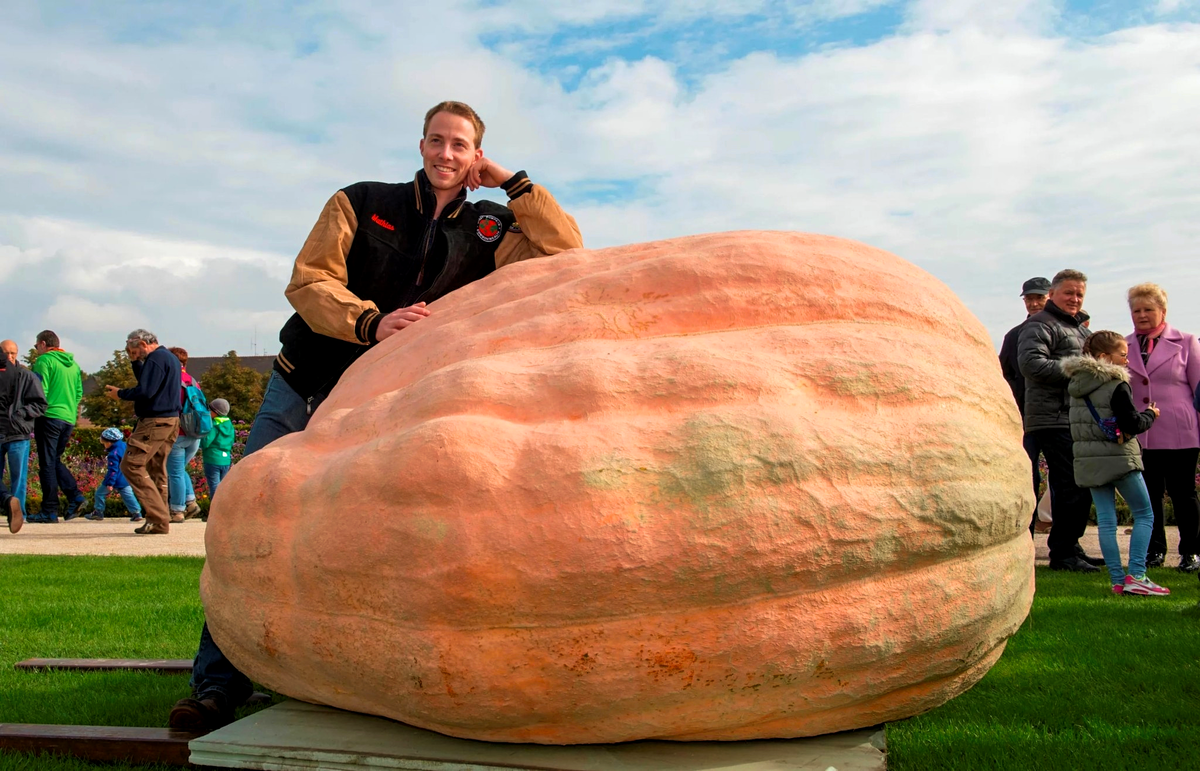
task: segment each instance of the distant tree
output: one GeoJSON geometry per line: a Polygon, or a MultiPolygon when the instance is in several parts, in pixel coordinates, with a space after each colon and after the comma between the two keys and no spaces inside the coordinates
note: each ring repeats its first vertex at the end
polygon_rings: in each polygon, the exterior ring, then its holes
{"type": "Polygon", "coordinates": [[[135,422],[133,403],[129,401],[108,399],[105,392],[105,386],[114,385],[120,388],[129,388],[137,384],[126,350],[114,350],[113,357],[106,364],[93,374],[97,385],[97,390],[90,394],[85,394],[82,401],[84,413],[93,424],[101,427],[131,425],[135,422]]]}
{"type": "Polygon", "coordinates": [[[207,370],[201,383],[205,396],[210,402],[217,398],[226,399],[230,404],[229,417],[235,421],[252,421],[263,399],[265,381],[261,374],[251,368],[241,364],[240,358],[235,351],[229,351],[222,359],[207,370]]]}
{"type": "Polygon", "coordinates": [[[40,355],[35,348],[30,348],[24,358],[27,367],[31,367],[40,355]]]}

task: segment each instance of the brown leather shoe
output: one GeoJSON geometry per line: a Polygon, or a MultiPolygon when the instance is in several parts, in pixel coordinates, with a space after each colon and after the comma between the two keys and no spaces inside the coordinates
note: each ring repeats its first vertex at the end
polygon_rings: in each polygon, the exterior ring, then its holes
{"type": "Polygon", "coordinates": [[[170,518],[170,523],[181,523],[185,521],[185,514],[182,512],[172,512],[170,518]]]}
{"type": "Polygon", "coordinates": [[[169,534],[169,525],[157,525],[147,522],[144,525],[134,530],[134,534],[169,534]]]}
{"type": "Polygon", "coordinates": [[[176,730],[194,732],[211,731],[224,726],[233,721],[234,711],[224,707],[218,700],[210,698],[199,699],[185,698],[178,701],[171,710],[169,717],[169,728],[176,730]]]}
{"type": "Polygon", "coordinates": [[[201,516],[202,510],[194,499],[187,502],[184,513],[186,518],[195,518],[201,516]]]}
{"type": "Polygon", "coordinates": [[[20,501],[15,497],[10,497],[7,501],[5,505],[7,520],[7,525],[10,532],[14,534],[20,531],[24,523],[24,517],[21,508],[20,501]]]}

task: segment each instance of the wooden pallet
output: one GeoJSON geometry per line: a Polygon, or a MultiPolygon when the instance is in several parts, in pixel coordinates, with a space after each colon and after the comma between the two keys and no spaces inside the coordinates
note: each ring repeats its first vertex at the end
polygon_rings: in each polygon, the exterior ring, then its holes
{"type": "Polygon", "coordinates": [[[176,766],[190,766],[188,742],[205,734],[178,731],[162,728],[29,724],[0,724],[0,750],[40,754],[49,753],[69,756],[96,762],[126,761],[132,763],[159,763],[176,766]]]}

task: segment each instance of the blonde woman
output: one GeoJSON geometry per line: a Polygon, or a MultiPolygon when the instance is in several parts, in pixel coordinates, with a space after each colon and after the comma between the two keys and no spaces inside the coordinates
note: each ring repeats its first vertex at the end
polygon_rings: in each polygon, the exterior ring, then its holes
{"type": "Polygon", "coordinates": [[[1126,337],[1129,348],[1129,367],[1135,407],[1142,409],[1154,402],[1162,413],[1152,428],[1139,438],[1143,449],[1144,477],[1154,511],[1154,520],[1147,562],[1150,567],[1164,565],[1167,549],[1163,516],[1163,494],[1170,494],[1180,535],[1178,569],[1187,572],[1200,571],[1200,532],[1200,504],[1197,500],[1195,478],[1200,448],[1200,420],[1194,405],[1194,396],[1200,381],[1200,345],[1195,336],[1181,332],[1167,323],[1167,293],[1155,283],[1143,283],[1128,290],[1128,300],[1135,332],[1126,337]]]}

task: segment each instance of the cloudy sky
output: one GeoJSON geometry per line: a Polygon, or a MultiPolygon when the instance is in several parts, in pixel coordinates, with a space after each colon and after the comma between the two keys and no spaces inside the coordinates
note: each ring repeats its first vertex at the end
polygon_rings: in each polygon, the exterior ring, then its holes
{"type": "Polygon", "coordinates": [[[528,0],[448,0],[444,2],[63,2],[8,2],[0,28],[0,332],[28,347],[39,329],[54,328],[88,371],[102,365],[132,327],[144,326],[199,356],[238,352],[276,353],[278,328],[290,312],[282,294],[294,257],[325,200],[339,187],[363,179],[406,181],[420,164],[417,148],[423,111],[445,97],[471,102],[489,124],[485,151],[547,186],[579,220],[590,248],[736,228],[822,232],[862,240],[913,261],[952,287],[998,339],[1024,316],[1017,294],[1022,280],[1070,266],[1087,271],[1093,328],[1130,329],[1123,291],[1137,281],[1156,280],[1172,295],[1169,319],[1186,330],[1200,333],[1200,0],[597,0],[575,3],[528,0]]]}

